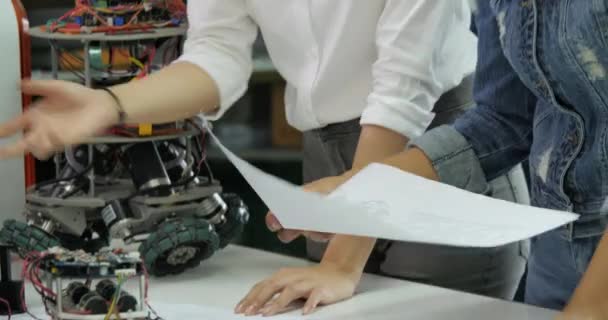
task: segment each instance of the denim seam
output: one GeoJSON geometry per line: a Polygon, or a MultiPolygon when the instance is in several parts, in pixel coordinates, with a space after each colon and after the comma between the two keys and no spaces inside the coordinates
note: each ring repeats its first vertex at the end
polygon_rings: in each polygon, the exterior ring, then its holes
{"type": "MultiPolygon", "coordinates": [[[[565,39],[559,37],[560,41],[564,41],[559,45],[563,45],[568,50],[564,50],[569,54],[569,58],[574,62],[574,64],[582,75],[584,75],[584,80],[586,84],[590,87],[595,94],[595,98],[596,98],[606,106],[606,101],[604,100],[594,84],[589,78],[583,67],[580,64],[579,60],[575,58],[572,47],[570,46],[570,42],[565,39]]],[[[568,25],[564,23],[564,28],[563,32],[564,38],[568,31],[565,25],[568,25]]],[[[569,10],[565,10],[564,15],[567,15],[569,12],[569,10]]]]}
{"type": "Polygon", "coordinates": [[[547,111],[538,119],[534,119],[534,123],[533,125],[535,129],[538,125],[539,125],[552,114],[551,111],[547,111]]]}
{"type": "MultiPolygon", "coordinates": [[[[478,157],[480,161],[486,158],[505,151],[512,148],[518,144],[513,143],[503,147],[497,150],[492,150],[494,151],[490,152],[484,154],[478,155],[478,157]]],[[[532,133],[532,129],[529,129],[523,136],[527,137],[532,133]]],[[[524,144],[526,143],[525,139],[519,139],[518,142],[520,142],[524,144]]],[[[528,149],[529,151],[529,146],[528,149]]]]}
{"type": "MultiPolygon", "coordinates": [[[[592,3],[593,14],[593,18],[599,31],[601,35],[601,41],[603,42],[604,46],[608,46],[608,36],[606,32],[604,30],[603,24],[599,19],[599,15],[594,13],[599,12],[598,8],[599,9],[603,9],[597,7],[597,1],[594,0],[592,3]]],[[[572,2],[571,1],[567,1],[568,5],[572,2]]]]}
{"type": "Polygon", "coordinates": [[[455,158],[462,154],[472,150],[472,146],[468,146],[458,151],[447,154],[436,159],[432,161],[433,166],[437,165],[441,165],[442,163],[455,158]]]}

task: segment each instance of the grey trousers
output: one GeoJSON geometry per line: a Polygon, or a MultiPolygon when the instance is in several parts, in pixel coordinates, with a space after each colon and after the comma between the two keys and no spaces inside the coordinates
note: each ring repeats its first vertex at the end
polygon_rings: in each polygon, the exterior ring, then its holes
{"type": "MultiPolygon", "coordinates": [[[[366,267],[367,272],[424,283],[505,299],[512,299],[523,274],[529,251],[529,245],[527,241],[490,249],[448,247],[433,245],[379,240],[366,267]]],[[[305,182],[310,182],[324,177],[338,175],[351,168],[361,129],[358,119],[352,121],[330,125],[321,129],[305,132],[303,146],[304,154],[303,173],[305,182]]],[[[472,106],[471,99],[472,79],[466,79],[459,87],[445,94],[437,103],[434,110],[437,115],[431,127],[451,122],[457,117],[472,106]]],[[[518,166],[509,173],[492,181],[492,197],[523,203],[530,203],[524,175],[522,168],[518,166]]],[[[320,261],[327,245],[308,241],[307,249],[310,260],[320,261]]]]}

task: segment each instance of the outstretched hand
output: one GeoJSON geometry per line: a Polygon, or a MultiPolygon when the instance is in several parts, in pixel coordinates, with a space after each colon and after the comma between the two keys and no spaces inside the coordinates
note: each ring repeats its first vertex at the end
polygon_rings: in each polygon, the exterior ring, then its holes
{"type": "Polygon", "coordinates": [[[115,101],[105,92],[88,88],[84,86],[69,82],[53,80],[35,81],[26,80],[20,85],[24,94],[41,97],[21,115],[7,122],[0,125],[0,138],[9,138],[23,133],[23,135],[9,144],[0,146],[0,159],[21,156],[27,153],[31,153],[39,159],[46,159],[54,153],[68,146],[80,143],[85,139],[95,135],[114,124],[118,119],[118,114],[114,106],[115,101]]]}

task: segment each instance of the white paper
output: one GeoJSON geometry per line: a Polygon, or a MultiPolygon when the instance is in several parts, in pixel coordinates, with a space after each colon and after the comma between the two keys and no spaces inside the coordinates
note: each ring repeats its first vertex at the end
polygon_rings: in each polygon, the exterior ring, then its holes
{"type": "Polygon", "coordinates": [[[379,164],[372,164],[366,168],[331,194],[330,198],[343,200],[365,206],[369,215],[381,226],[393,225],[398,228],[387,228],[382,237],[397,240],[468,247],[493,247],[532,237],[578,219],[577,215],[565,212],[533,207],[496,199],[462,190],[452,186],[436,182],[405,172],[393,167],[379,164]]]}
{"type": "Polygon", "coordinates": [[[346,213],[353,216],[364,217],[366,212],[362,207],[350,204],[340,200],[333,200],[321,195],[303,191],[300,187],[261,171],[235,155],[221,144],[219,140],[213,134],[212,136],[216,143],[232,163],[244,177],[268,207],[277,217],[285,228],[333,233],[339,230],[347,231],[352,230],[357,230],[360,220],[350,219],[343,221],[338,218],[346,213]]]}
{"type": "Polygon", "coordinates": [[[218,139],[212,135],[217,144],[279,220],[285,228],[341,234],[346,234],[413,242],[468,247],[494,247],[526,239],[553,229],[578,219],[574,214],[520,205],[475,194],[413,175],[391,167],[377,164],[369,166],[328,197],[305,192],[301,188],[263,172],[238,157],[222,145],[218,139]]]}

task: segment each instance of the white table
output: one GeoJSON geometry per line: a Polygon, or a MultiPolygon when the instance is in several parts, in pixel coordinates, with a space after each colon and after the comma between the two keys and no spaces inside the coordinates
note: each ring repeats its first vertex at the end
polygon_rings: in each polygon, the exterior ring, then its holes
{"type": "MultiPolygon", "coordinates": [[[[528,306],[435,287],[370,275],[365,275],[358,294],[350,300],[320,309],[310,319],[387,320],[435,320],[440,319],[461,320],[504,320],[508,319],[527,320],[553,320],[555,312],[528,306]]],[[[150,299],[151,305],[184,304],[206,305],[231,310],[255,283],[269,276],[282,267],[297,267],[309,265],[306,261],[242,247],[230,246],[205,262],[198,268],[181,275],[163,278],[155,278],[151,280],[150,299]]],[[[28,294],[30,306],[35,307],[39,305],[38,299],[28,294]]],[[[168,314],[160,314],[167,320],[175,320],[168,314]]],[[[293,315],[300,314],[294,311],[293,315]]]]}

